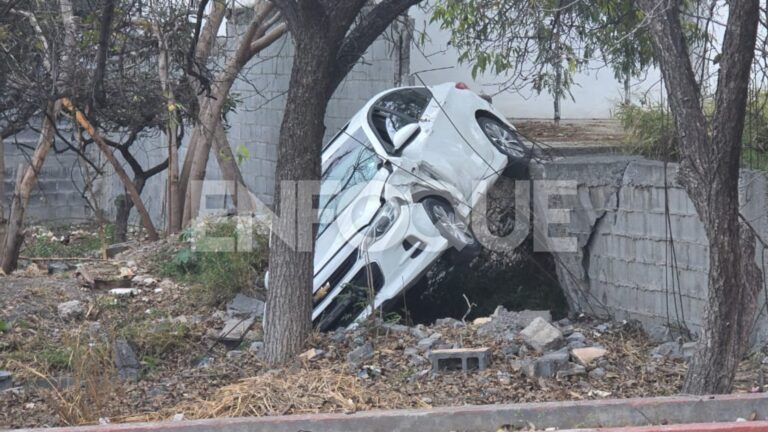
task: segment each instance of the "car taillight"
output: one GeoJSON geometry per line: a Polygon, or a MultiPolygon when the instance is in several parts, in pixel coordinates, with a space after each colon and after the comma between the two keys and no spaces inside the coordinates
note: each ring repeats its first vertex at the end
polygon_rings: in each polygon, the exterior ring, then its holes
{"type": "Polygon", "coordinates": [[[463,82],[457,82],[455,86],[456,89],[464,90],[468,90],[470,88],[463,82]]]}

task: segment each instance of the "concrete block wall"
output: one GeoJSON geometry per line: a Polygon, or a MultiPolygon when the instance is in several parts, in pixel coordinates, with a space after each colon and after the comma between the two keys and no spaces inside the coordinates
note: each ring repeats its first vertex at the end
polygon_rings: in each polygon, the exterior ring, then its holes
{"type": "MultiPolygon", "coordinates": [[[[567,158],[535,166],[533,172],[534,179],[573,180],[578,184],[576,196],[563,196],[561,208],[570,208],[570,223],[553,227],[558,236],[576,236],[579,249],[575,252],[555,252],[558,275],[571,306],[575,310],[611,316],[616,319],[636,319],[648,327],[684,322],[693,332],[699,332],[705,318],[708,278],[708,243],[703,227],[692,203],[676,180],[678,165],[658,162],[629,157],[607,157],[567,158]]],[[[768,193],[766,173],[744,170],[741,175],[740,186],[741,212],[763,239],[768,239],[768,193]]],[[[768,341],[768,313],[764,309],[754,333],[754,343],[768,341]]],[[[760,269],[767,265],[762,245],[756,242],[756,260],[760,269]]]]}
{"type": "MultiPolygon", "coordinates": [[[[266,204],[272,205],[277,154],[277,144],[294,53],[290,37],[284,36],[253,59],[233,86],[232,95],[241,101],[236,110],[228,115],[228,140],[234,149],[245,145],[249,156],[240,166],[248,188],[266,204]]],[[[374,43],[336,91],[328,107],[326,119],[326,139],[332,137],[362,105],[377,93],[395,85],[399,58],[394,46],[383,36],[374,43]]],[[[59,155],[51,154],[46,162],[39,187],[33,192],[31,199],[31,217],[43,221],[65,220],[74,221],[92,216],[80,194],[82,178],[76,170],[77,158],[74,153],[67,152],[59,155]]],[[[24,161],[24,157],[14,144],[15,140],[33,148],[38,134],[29,130],[6,140],[6,174],[5,203],[11,202],[17,164],[24,161]]],[[[164,171],[147,182],[142,196],[156,226],[161,227],[165,222],[164,204],[166,192],[166,175],[164,171]]],[[[163,161],[167,155],[163,137],[157,133],[143,138],[135,143],[137,159],[147,168],[163,161]]],[[[105,179],[100,185],[100,200],[109,217],[114,217],[114,199],[125,192],[118,177],[107,166],[105,179]]],[[[238,24],[237,13],[228,26],[226,39],[222,39],[227,49],[232,50],[238,36],[244,32],[245,24],[238,24]]],[[[207,180],[222,179],[215,157],[211,156],[207,169],[207,180]]],[[[131,219],[138,224],[138,218],[134,209],[131,219]]],[[[187,146],[182,146],[180,156],[183,160],[187,146]]],[[[226,51],[217,62],[223,64],[226,51]]],[[[127,172],[131,175],[130,167],[123,163],[127,172]]],[[[191,134],[188,129],[185,139],[191,134]]]]}
{"type": "MultiPolygon", "coordinates": [[[[91,214],[81,194],[84,182],[79,170],[78,157],[70,151],[57,153],[53,148],[48,155],[41,171],[40,178],[31,195],[27,215],[30,221],[46,221],[63,224],[82,221],[91,214]]],[[[0,197],[4,200],[6,218],[13,195],[17,176],[26,169],[37,142],[38,134],[31,130],[26,130],[6,140],[4,144],[5,152],[4,196],[0,197]]],[[[61,150],[62,146],[58,144],[55,149],[61,150]]]]}

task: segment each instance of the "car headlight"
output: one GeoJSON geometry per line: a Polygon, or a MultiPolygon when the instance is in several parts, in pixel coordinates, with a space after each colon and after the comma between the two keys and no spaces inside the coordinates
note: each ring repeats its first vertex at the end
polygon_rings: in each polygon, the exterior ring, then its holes
{"type": "Polygon", "coordinates": [[[399,203],[395,201],[387,201],[377,213],[366,232],[361,249],[361,253],[366,250],[367,250],[368,246],[386,234],[391,228],[400,215],[401,211],[401,208],[399,203]]]}

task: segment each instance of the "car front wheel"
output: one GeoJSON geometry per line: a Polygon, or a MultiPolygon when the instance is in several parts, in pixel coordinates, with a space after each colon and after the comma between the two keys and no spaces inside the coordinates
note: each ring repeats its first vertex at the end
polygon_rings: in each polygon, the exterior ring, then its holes
{"type": "Polygon", "coordinates": [[[429,197],[423,200],[422,203],[430,219],[440,233],[459,253],[462,257],[469,258],[475,257],[480,252],[480,245],[468,227],[456,214],[452,206],[444,200],[439,198],[429,197]]]}

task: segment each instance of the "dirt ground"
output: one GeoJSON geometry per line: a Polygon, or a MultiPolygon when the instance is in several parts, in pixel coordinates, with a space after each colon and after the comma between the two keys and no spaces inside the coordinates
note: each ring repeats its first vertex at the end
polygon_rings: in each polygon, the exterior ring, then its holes
{"type": "MultiPolygon", "coordinates": [[[[670,395],[679,391],[685,371],[684,361],[667,358],[652,359],[649,354],[654,346],[633,323],[602,323],[586,317],[573,317],[573,331],[583,333],[591,343],[609,350],[605,358],[587,370],[599,368],[604,372],[557,378],[531,378],[520,369],[522,354],[510,354],[510,347],[521,342],[499,334],[478,334],[479,325],[414,327],[367,325],[355,331],[316,334],[306,346],[319,351],[279,370],[266,367],[252,349],[263,336],[259,324],[255,324],[240,343],[227,346],[215,341],[224,321],[223,308],[196,303],[192,287],[150,274],[151,258],[158,244],[137,245],[114,260],[81,262],[94,272],[119,274],[120,268],[134,268],[133,273],[154,283],[138,283],[136,295],[117,297],[107,291],[82,288],[72,271],[48,276],[45,261],[0,280],[0,369],[13,373],[13,388],[0,392],[0,427],[16,428],[133,421],[327,412],[352,412],[371,409],[401,408],[670,395]],[[417,349],[422,336],[440,332],[440,343],[468,348],[489,347],[492,351],[492,364],[485,371],[431,373],[426,353],[417,349]],[[133,345],[141,364],[138,380],[118,380],[113,351],[119,338],[133,345]],[[64,320],[58,308],[59,304],[78,299],[84,307],[81,314],[64,320]],[[348,360],[349,353],[368,343],[374,348],[371,356],[352,366],[348,360]]],[[[738,385],[739,392],[752,391],[760,382],[762,364],[757,360],[743,362],[738,385]]]]}
{"type": "Polygon", "coordinates": [[[560,125],[555,127],[552,120],[538,119],[509,119],[525,137],[539,141],[555,148],[566,147],[597,147],[612,148],[621,147],[624,143],[625,133],[618,121],[610,119],[593,119],[561,120],[560,125]]]}

